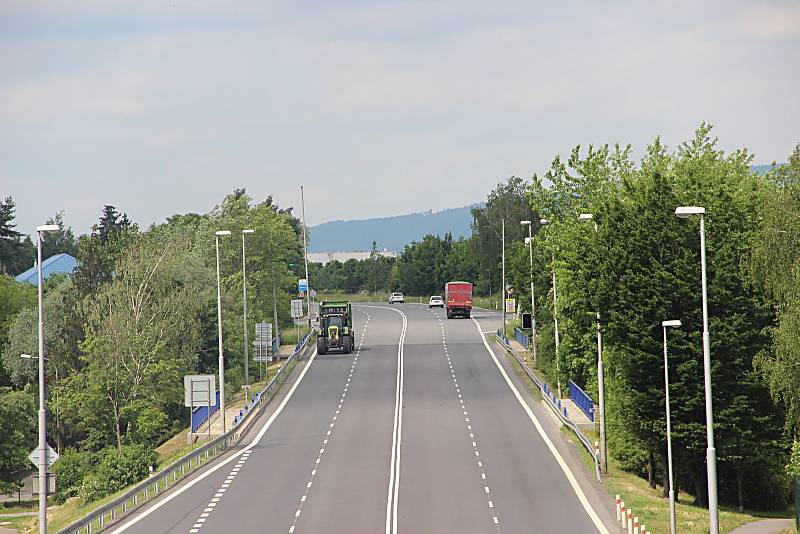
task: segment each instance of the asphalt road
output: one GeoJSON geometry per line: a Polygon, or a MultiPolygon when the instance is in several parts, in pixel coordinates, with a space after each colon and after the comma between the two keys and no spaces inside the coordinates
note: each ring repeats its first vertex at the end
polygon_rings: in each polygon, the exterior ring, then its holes
{"type": "Polygon", "coordinates": [[[534,402],[502,353],[480,333],[497,327],[497,315],[476,311],[477,320],[447,320],[443,312],[416,305],[354,305],[357,351],[350,355],[318,355],[295,370],[280,395],[231,452],[114,527],[113,532],[140,533],[166,532],[199,533],[343,533],[356,534],[613,532],[607,500],[541,403],[534,402]]]}

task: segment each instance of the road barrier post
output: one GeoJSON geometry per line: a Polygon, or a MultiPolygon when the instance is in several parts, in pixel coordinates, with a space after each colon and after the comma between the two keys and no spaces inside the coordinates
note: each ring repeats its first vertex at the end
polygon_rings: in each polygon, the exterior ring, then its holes
{"type": "MultiPolygon", "coordinates": [[[[620,521],[620,515],[621,511],[620,502],[620,496],[618,493],[615,497],[616,517],[617,521],[620,521]]],[[[597,441],[596,443],[596,448],[597,446],[597,441]]]]}
{"type": "Polygon", "coordinates": [[[633,519],[632,510],[629,509],[627,512],[627,530],[628,534],[633,534],[633,519]]]}
{"type": "Polygon", "coordinates": [[[626,510],[624,501],[621,501],[621,514],[620,521],[622,526],[624,527],[626,523],[626,510]]]}
{"type": "Polygon", "coordinates": [[[639,519],[638,517],[634,517],[633,522],[633,534],[639,534],[639,519]]]}

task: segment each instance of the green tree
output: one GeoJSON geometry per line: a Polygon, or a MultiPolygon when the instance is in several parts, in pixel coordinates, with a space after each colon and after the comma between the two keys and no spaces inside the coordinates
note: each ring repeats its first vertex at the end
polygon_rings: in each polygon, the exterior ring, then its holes
{"type": "Polygon", "coordinates": [[[15,203],[11,197],[6,197],[4,201],[0,201],[0,273],[6,273],[14,276],[26,270],[33,265],[36,256],[34,244],[28,236],[22,239],[22,234],[16,230],[13,221],[15,217],[15,203]]]}
{"type": "Polygon", "coordinates": [[[28,464],[27,456],[36,442],[36,433],[35,408],[32,395],[28,392],[18,391],[13,391],[8,388],[0,388],[0,493],[10,494],[19,488],[19,474],[28,464]]]}
{"type": "Polygon", "coordinates": [[[113,420],[116,445],[121,451],[125,434],[135,429],[135,424],[142,410],[149,407],[160,408],[180,402],[181,374],[192,367],[199,340],[198,316],[206,299],[202,297],[209,286],[209,272],[203,268],[200,258],[193,255],[188,239],[177,237],[164,241],[151,237],[140,237],[127,249],[116,266],[114,279],[86,301],[84,308],[86,320],[86,338],[82,344],[86,368],[84,389],[96,398],[101,398],[113,420]]]}
{"type": "Polygon", "coordinates": [[[56,254],[63,253],[69,254],[75,256],[77,249],[77,243],[72,228],[66,225],[63,218],[64,212],[63,210],[56,213],[54,217],[47,220],[47,224],[57,224],[60,229],[56,232],[48,232],[43,234],[42,243],[42,258],[46,259],[56,254]]]}

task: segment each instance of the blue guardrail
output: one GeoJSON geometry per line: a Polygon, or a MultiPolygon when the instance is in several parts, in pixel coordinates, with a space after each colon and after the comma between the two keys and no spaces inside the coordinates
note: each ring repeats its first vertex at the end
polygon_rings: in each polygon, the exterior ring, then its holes
{"type": "Polygon", "coordinates": [[[517,326],[514,329],[514,337],[526,350],[530,350],[530,340],[526,334],[521,330],[517,326]]]}
{"type": "Polygon", "coordinates": [[[580,387],[571,380],[569,380],[569,396],[575,403],[588,417],[594,423],[594,402],[580,387]]]}
{"type": "Polygon", "coordinates": [[[199,427],[214,413],[219,410],[220,402],[220,395],[219,390],[216,393],[216,404],[211,409],[209,413],[209,406],[202,406],[194,409],[191,415],[191,422],[192,432],[196,432],[199,427]]]}

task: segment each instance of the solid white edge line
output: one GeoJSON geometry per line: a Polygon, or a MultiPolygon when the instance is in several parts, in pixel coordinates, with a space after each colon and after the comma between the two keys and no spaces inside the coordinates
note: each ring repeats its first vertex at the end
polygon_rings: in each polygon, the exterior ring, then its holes
{"type": "Polygon", "coordinates": [[[317,354],[316,348],[303,369],[300,375],[278,407],[251,442],[251,443],[228,458],[207,470],[195,478],[168,495],[159,501],[157,500],[151,507],[134,517],[111,532],[111,534],[117,534],[122,532],[160,508],[190,488],[216,471],[234,460],[247,451],[253,448],[262,438],[266,432],[280,414],[305,376],[317,354]]]}
{"type": "Polygon", "coordinates": [[[485,337],[477,320],[473,317],[473,321],[482,339],[483,343],[506,382],[541,436],[543,440],[561,468],[587,514],[595,525],[600,533],[605,534],[610,534],[608,530],[592,507],[571,470],[562,457],[546,433],[538,420],[513,383],[490,347],[485,337]]]}

